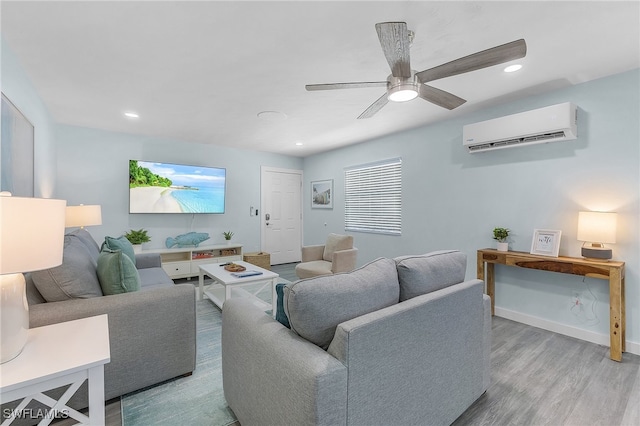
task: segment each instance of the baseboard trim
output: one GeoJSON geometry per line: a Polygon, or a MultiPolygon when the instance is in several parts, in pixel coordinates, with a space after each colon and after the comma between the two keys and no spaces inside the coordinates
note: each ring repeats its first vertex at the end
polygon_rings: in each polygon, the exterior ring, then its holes
{"type": "MultiPolygon", "coordinates": [[[[495,315],[504,318],[560,334],[605,346],[609,346],[610,342],[609,335],[602,334],[562,324],[537,317],[498,307],[495,307],[495,315]]],[[[640,343],[636,342],[626,341],[626,352],[631,353],[636,355],[640,355],[640,343]]]]}

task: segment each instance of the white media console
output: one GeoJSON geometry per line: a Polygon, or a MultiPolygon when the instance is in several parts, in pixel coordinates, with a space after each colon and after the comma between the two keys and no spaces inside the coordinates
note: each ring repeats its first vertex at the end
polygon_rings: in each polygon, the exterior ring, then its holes
{"type": "Polygon", "coordinates": [[[168,249],[153,249],[141,251],[144,253],[158,253],[161,257],[162,267],[172,279],[196,277],[199,275],[199,265],[214,263],[223,263],[235,261],[241,261],[243,258],[241,244],[230,243],[228,244],[214,245],[194,247],[172,248],[168,249]]]}

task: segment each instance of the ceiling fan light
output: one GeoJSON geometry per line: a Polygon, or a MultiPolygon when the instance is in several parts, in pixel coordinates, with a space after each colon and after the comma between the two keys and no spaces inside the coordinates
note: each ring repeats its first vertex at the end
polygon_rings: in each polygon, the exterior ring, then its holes
{"type": "Polygon", "coordinates": [[[403,102],[411,100],[418,96],[418,92],[412,87],[406,87],[401,86],[390,89],[388,93],[388,100],[395,102],[403,102]]]}
{"type": "Polygon", "coordinates": [[[505,69],[504,67],[504,72],[508,73],[515,72],[521,69],[522,67],[522,65],[518,64],[514,64],[509,66],[508,65],[505,69]]]}

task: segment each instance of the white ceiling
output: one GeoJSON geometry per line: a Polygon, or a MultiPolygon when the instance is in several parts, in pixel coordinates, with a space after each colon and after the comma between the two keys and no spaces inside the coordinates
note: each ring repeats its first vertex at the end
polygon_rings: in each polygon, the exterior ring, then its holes
{"type": "Polygon", "coordinates": [[[488,106],[630,70],[640,66],[640,2],[623,2],[417,1],[331,2],[107,1],[59,2],[1,1],[1,32],[10,49],[14,52],[56,122],[99,129],[302,156],[455,117],[488,106]],[[498,66],[429,83],[466,99],[467,103],[451,112],[419,99],[404,103],[390,103],[371,119],[355,120],[385,89],[375,88],[306,92],[304,84],[385,80],[390,71],[379,44],[374,24],[385,21],[405,21],[416,34],[411,50],[411,68],[420,71],[487,48],[524,38],[528,49],[521,71],[508,75],[498,66]],[[126,109],[140,113],[139,120],[125,119],[122,114],[126,109]],[[261,111],[276,111],[283,114],[266,114],[266,118],[257,118],[261,111]]]}

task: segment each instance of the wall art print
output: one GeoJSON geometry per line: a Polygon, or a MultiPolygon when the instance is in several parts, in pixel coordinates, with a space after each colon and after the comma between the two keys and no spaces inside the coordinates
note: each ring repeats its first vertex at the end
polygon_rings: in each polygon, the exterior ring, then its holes
{"type": "Polygon", "coordinates": [[[311,182],[311,207],[321,209],[333,209],[333,179],[328,180],[314,181],[311,182]]]}

